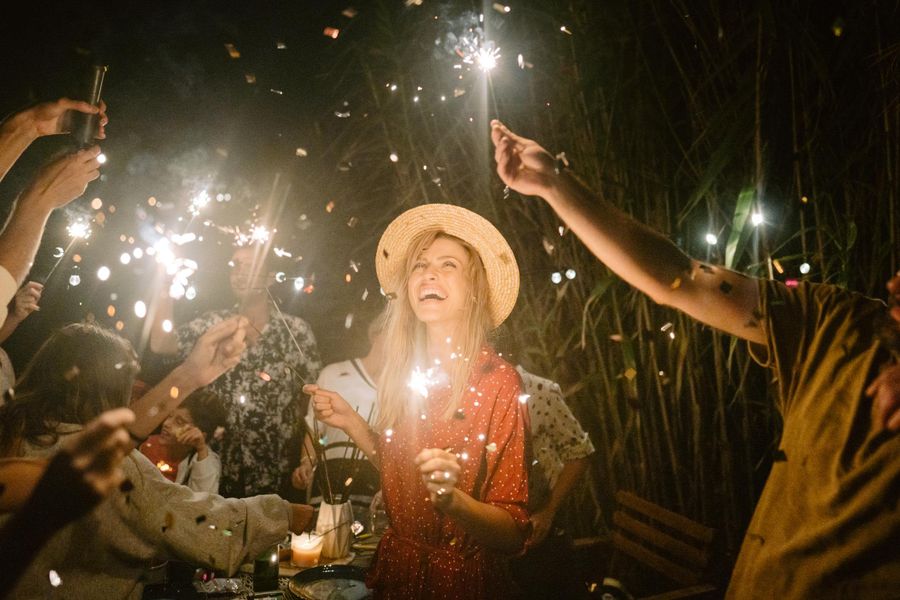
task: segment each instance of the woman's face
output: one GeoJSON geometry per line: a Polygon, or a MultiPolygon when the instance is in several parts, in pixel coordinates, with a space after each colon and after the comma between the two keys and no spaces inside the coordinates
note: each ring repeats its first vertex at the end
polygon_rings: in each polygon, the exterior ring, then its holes
{"type": "Polygon", "coordinates": [[[470,294],[470,283],[468,279],[469,255],[464,246],[455,240],[438,236],[417,258],[413,265],[408,282],[408,299],[417,318],[427,326],[438,324],[455,326],[461,321],[468,305],[468,298],[470,294]]]}

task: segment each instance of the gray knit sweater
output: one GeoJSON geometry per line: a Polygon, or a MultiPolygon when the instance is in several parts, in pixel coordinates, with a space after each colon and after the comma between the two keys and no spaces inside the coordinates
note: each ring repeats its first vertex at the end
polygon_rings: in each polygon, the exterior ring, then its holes
{"type": "MultiPolygon", "coordinates": [[[[243,499],[226,499],[216,495],[194,492],[187,487],[169,482],[148,459],[135,450],[123,460],[122,468],[134,488],[126,493],[115,492],[91,513],[60,530],[42,550],[9,597],[25,599],[61,598],[72,599],[140,599],[143,589],[142,579],[152,559],[174,558],[232,573],[242,564],[283,539],[288,532],[290,513],[289,503],[274,494],[243,499]],[[61,581],[49,574],[52,569],[61,581]]],[[[24,455],[34,457],[51,455],[60,442],[49,448],[26,445],[24,455]]],[[[61,439],[80,430],[78,426],[60,425],[61,439]]]]}

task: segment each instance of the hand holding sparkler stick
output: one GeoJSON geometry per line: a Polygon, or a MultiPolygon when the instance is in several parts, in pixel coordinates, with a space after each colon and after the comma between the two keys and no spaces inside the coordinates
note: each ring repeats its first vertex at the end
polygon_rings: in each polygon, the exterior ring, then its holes
{"type": "Polygon", "coordinates": [[[495,119],[491,121],[491,136],[495,149],[495,159],[497,163],[497,173],[505,184],[521,194],[537,196],[544,195],[551,186],[556,172],[555,159],[548,151],[534,141],[515,134],[499,121],[495,119]]]}
{"type": "Polygon", "coordinates": [[[106,111],[106,105],[101,99],[97,107],[88,102],[63,98],[55,101],[40,103],[16,115],[12,120],[21,127],[23,132],[33,139],[44,136],[69,133],[72,123],[72,113],[76,112],[88,115],[97,115],[99,119],[99,129],[96,139],[105,139],[105,126],[109,121],[106,111]]]}
{"type": "Polygon", "coordinates": [[[100,146],[93,146],[62,156],[41,169],[37,176],[23,194],[22,202],[37,205],[49,211],[64,206],[84,193],[89,182],[98,178],[100,165],[98,158],[100,151],[100,146]]]}
{"type": "Polygon", "coordinates": [[[428,490],[431,502],[439,509],[446,510],[453,502],[455,487],[460,471],[458,457],[447,449],[430,448],[421,451],[413,461],[418,468],[423,482],[428,490]]]}
{"type": "Polygon", "coordinates": [[[315,384],[308,384],[303,386],[303,392],[310,395],[315,413],[316,419],[328,425],[345,431],[352,426],[355,419],[363,420],[360,416],[339,393],[324,389],[315,384]]]}
{"type": "Polygon", "coordinates": [[[341,395],[335,392],[321,388],[314,384],[303,385],[303,392],[310,395],[316,419],[330,426],[338,428],[345,432],[368,458],[376,468],[380,468],[380,459],[377,452],[377,444],[378,436],[370,427],[367,421],[346,402],[341,395]]]}
{"type": "Polygon", "coordinates": [[[141,442],[193,391],[210,383],[227,371],[237,365],[245,348],[246,319],[242,317],[234,317],[220,322],[210,328],[199,338],[191,352],[182,364],[178,366],[163,380],[138,400],[131,405],[137,417],[137,421],[130,427],[132,438],[137,442],[141,442]]]}

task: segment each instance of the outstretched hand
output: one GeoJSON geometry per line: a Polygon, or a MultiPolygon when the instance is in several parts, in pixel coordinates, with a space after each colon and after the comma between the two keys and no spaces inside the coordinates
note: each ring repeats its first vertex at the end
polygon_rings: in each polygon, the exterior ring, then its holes
{"type": "Polygon", "coordinates": [[[494,158],[497,163],[497,172],[502,181],[512,189],[524,195],[545,196],[552,186],[552,178],[556,175],[554,158],[548,151],[534,141],[515,134],[498,120],[491,120],[491,138],[495,148],[494,158]]]}
{"type": "Polygon", "coordinates": [[[872,398],[871,419],[876,426],[895,432],[900,431],[900,364],[894,364],[884,369],[868,387],[865,392],[868,397],[872,398]]]}
{"type": "Polygon", "coordinates": [[[30,281],[19,289],[14,298],[14,307],[8,318],[12,318],[16,321],[20,322],[27,318],[31,313],[40,310],[39,303],[43,289],[43,284],[34,281],[30,281]]]}
{"type": "Polygon", "coordinates": [[[120,486],[125,478],[119,466],[121,461],[132,447],[126,427],[135,421],[135,415],[129,408],[119,408],[102,413],[87,425],[83,432],[76,436],[64,446],[63,451],[70,455],[72,468],[81,475],[83,482],[100,497],[104,497],[120,486]]]}
{"type": "Polygon", "coordinates": [[[889,314],[896,324],[900,327],[900,271],[888,281],[886,285],[889,295],[888,301],[889,309],[889,314]]]}
{"type": "Polygon", "coordinates": [[[42,168],[23,196],[28,203],[36,202],[50,210],[62,207],[83,194],[88,184],[99,177],[100,163],[97,158],[101,152],[99,146],[93,146],[61,157],[42,168]]]}
{"type": "Polygon", "coordinates": [[[70,131],[71,125],[71,111],[80,112],[86,114],[100,114],[99,131],[96,139],[105,139],[105,127],[108,122],[108,118],[106,114],[106,104],[101,100],[99,108],[87,102],[63,98],[55,101],[38,104],[22,112],[18,117],[25,123],[33,137],[38,137],[66,133],[70,131]]]}
{"type": "Polygon", "coordinates": [[[233,317],[222,321],[211,327],[198,339],[194,347],[182,365],[183,369],[193,379],[195,384],[200,387],[210,384],[224,373],[238,364],[241,356],[246,347],[245,340],[247,321],[246,317],[233,317]]]}
{"type": "Polygon", "coordinates": [[[358,416],[356,412],[339,393],[324,389],[315,384],[308,384],[303,386],[303,392],[310,395],[316,419],[330,426],[346,431],[354,417],[358,416]]]}

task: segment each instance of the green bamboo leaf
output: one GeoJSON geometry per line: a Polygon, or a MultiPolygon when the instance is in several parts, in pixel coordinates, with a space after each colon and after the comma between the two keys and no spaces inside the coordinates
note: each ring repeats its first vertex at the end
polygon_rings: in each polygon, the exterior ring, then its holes
{"type": "Polygon", "coordinates": [[[730,232],[726,247],[725,260],[725,266],[730,269],[734,269],[737,261],[741,255],[749,239],[751,232],[746,226],[749,219],[755,194],[752,188],[746,188],[740,193],[736,204],[730,232]]]}

